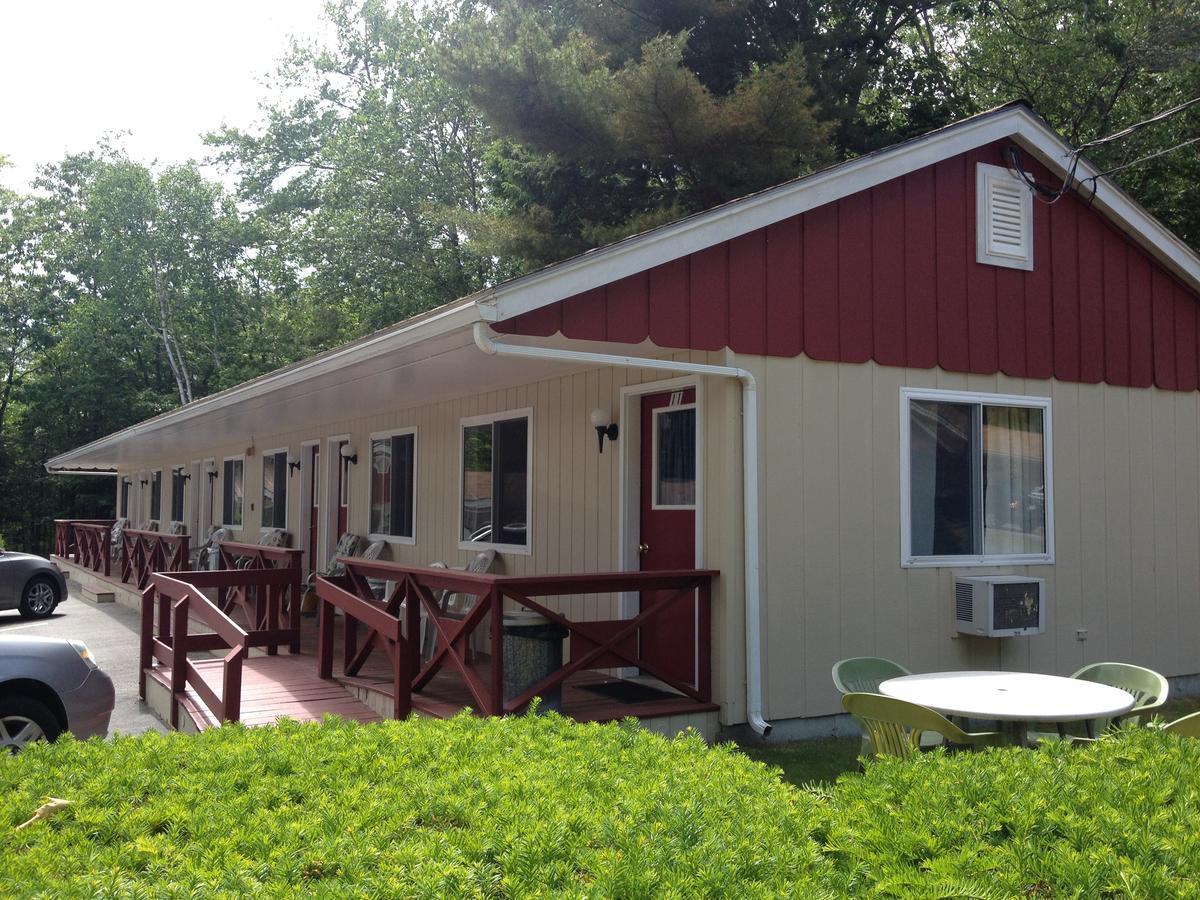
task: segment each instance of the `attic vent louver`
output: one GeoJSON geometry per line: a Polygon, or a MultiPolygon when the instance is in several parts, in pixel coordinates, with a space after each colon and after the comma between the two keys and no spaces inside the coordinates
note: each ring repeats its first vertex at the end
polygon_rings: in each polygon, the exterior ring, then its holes
{"type": "Polygon", "coordinates": [[[977,263],[1031,270],[1033,266],[1032,239],[1032,194],[1025,182],[1005,168],[981,163],[977,165],[976,192],[977,214],[977,263]]]}

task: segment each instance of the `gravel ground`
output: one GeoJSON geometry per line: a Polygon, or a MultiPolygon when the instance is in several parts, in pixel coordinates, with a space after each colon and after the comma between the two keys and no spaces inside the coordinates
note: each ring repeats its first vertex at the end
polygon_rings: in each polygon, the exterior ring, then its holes
{"type": "Polygon", "coordinates": [[[79,585],[69,581],[69,596],[49,619],[33,621],[23,619],[15,612],[0,612],[0,634],[16,634],[83,639],[95,655],[101,667],[113,680],[116,693],[116,704],[110,723],[109,733],[135,734],[151,730],[167,731],[137,695],[139,614],[117,603],[95,604],[80,598],[79,585]]]}

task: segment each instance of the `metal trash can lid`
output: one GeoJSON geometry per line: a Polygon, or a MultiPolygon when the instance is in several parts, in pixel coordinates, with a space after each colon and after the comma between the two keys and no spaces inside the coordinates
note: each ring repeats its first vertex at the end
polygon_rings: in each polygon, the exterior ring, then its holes
{"type": "Polygon", "coordinates": [[[531,627],[549,625],[550,621],[540,614],[531,610],[516,610],[505,612],[503,616],[503,625],[506,629],[510,627],[531,627]]]}

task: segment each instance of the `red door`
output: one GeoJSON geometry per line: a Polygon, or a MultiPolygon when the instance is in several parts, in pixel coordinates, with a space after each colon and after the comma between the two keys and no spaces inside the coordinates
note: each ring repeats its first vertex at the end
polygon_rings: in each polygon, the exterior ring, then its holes
{"type": "Polygon", "coordinates": [[[338,449],[338,478],[337,536],[338,541],[348,530],[349,482],[349,463],[341,454],[342,448],[350,442],[344,440],[339,442],[338,449]]]}
{"type": "Polygon", "coordinates": [[[310,449],[310,458],[308,462],[309,493],[310,497],[308,545],[308,566],[310,571],[316,571],[318,563],[317,553],[319,528],[319,476],[320,450],[319,445],[313,445],[310,449]]]}
{"type": "MultiPolygon", "coordinates": [[[[695,526],[697,485],[696,472],[696,425],[695,388],[643,396],[641,414],[641,455],[640,570],[687,570],[695,567],[695,526]]],[[[681,600],[649,620],[640,632],[642,656],[667,676],[694,684],[696,670],[695,603],[681,600]]],[[[643,591],[643,607],[657,594],[643,591]]]]}

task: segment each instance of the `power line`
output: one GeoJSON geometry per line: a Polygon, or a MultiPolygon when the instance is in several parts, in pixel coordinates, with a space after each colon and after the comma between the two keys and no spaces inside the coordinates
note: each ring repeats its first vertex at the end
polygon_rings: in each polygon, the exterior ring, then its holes
{"type": "MultiPolygon", "coordinates": [[[[1011,167],[1033,191],[1035,197],[1048,204],[1052,204],[1061,198],[1076,181],[1076,174],[1083,150],[1104,145],[1127,137],[1151,125],[1159,123],[1200,103],[1200,97],[1196,97],[1110,135],[1080,145],[1071,151],[1066,175],[1061,186],[1056,189],[1043,185],[1027,175],[1020,164],[1018,147],[1012,146],[1007,149],[1007,156],[1011,167]]],[[[1077,182],[1081,188],[1085,182],[1091,182],[1091,200],[1095,197],[1099,179],[1129,167],[1151,160],[1200,141],[1199,136],[1163,150],[1152,153],[1077,182]]]]}
{"type": "Polygon", "coordinates": [[[1076,154],[1088,148],[1102,145],[1128,136],[1150,125],[1155,124],[1200,103],[1200,97],[1197,97],[1162,112],[1150,118],[1130,126],[1112,135],[1085,143],[1076,148],[1076,154]]]}

